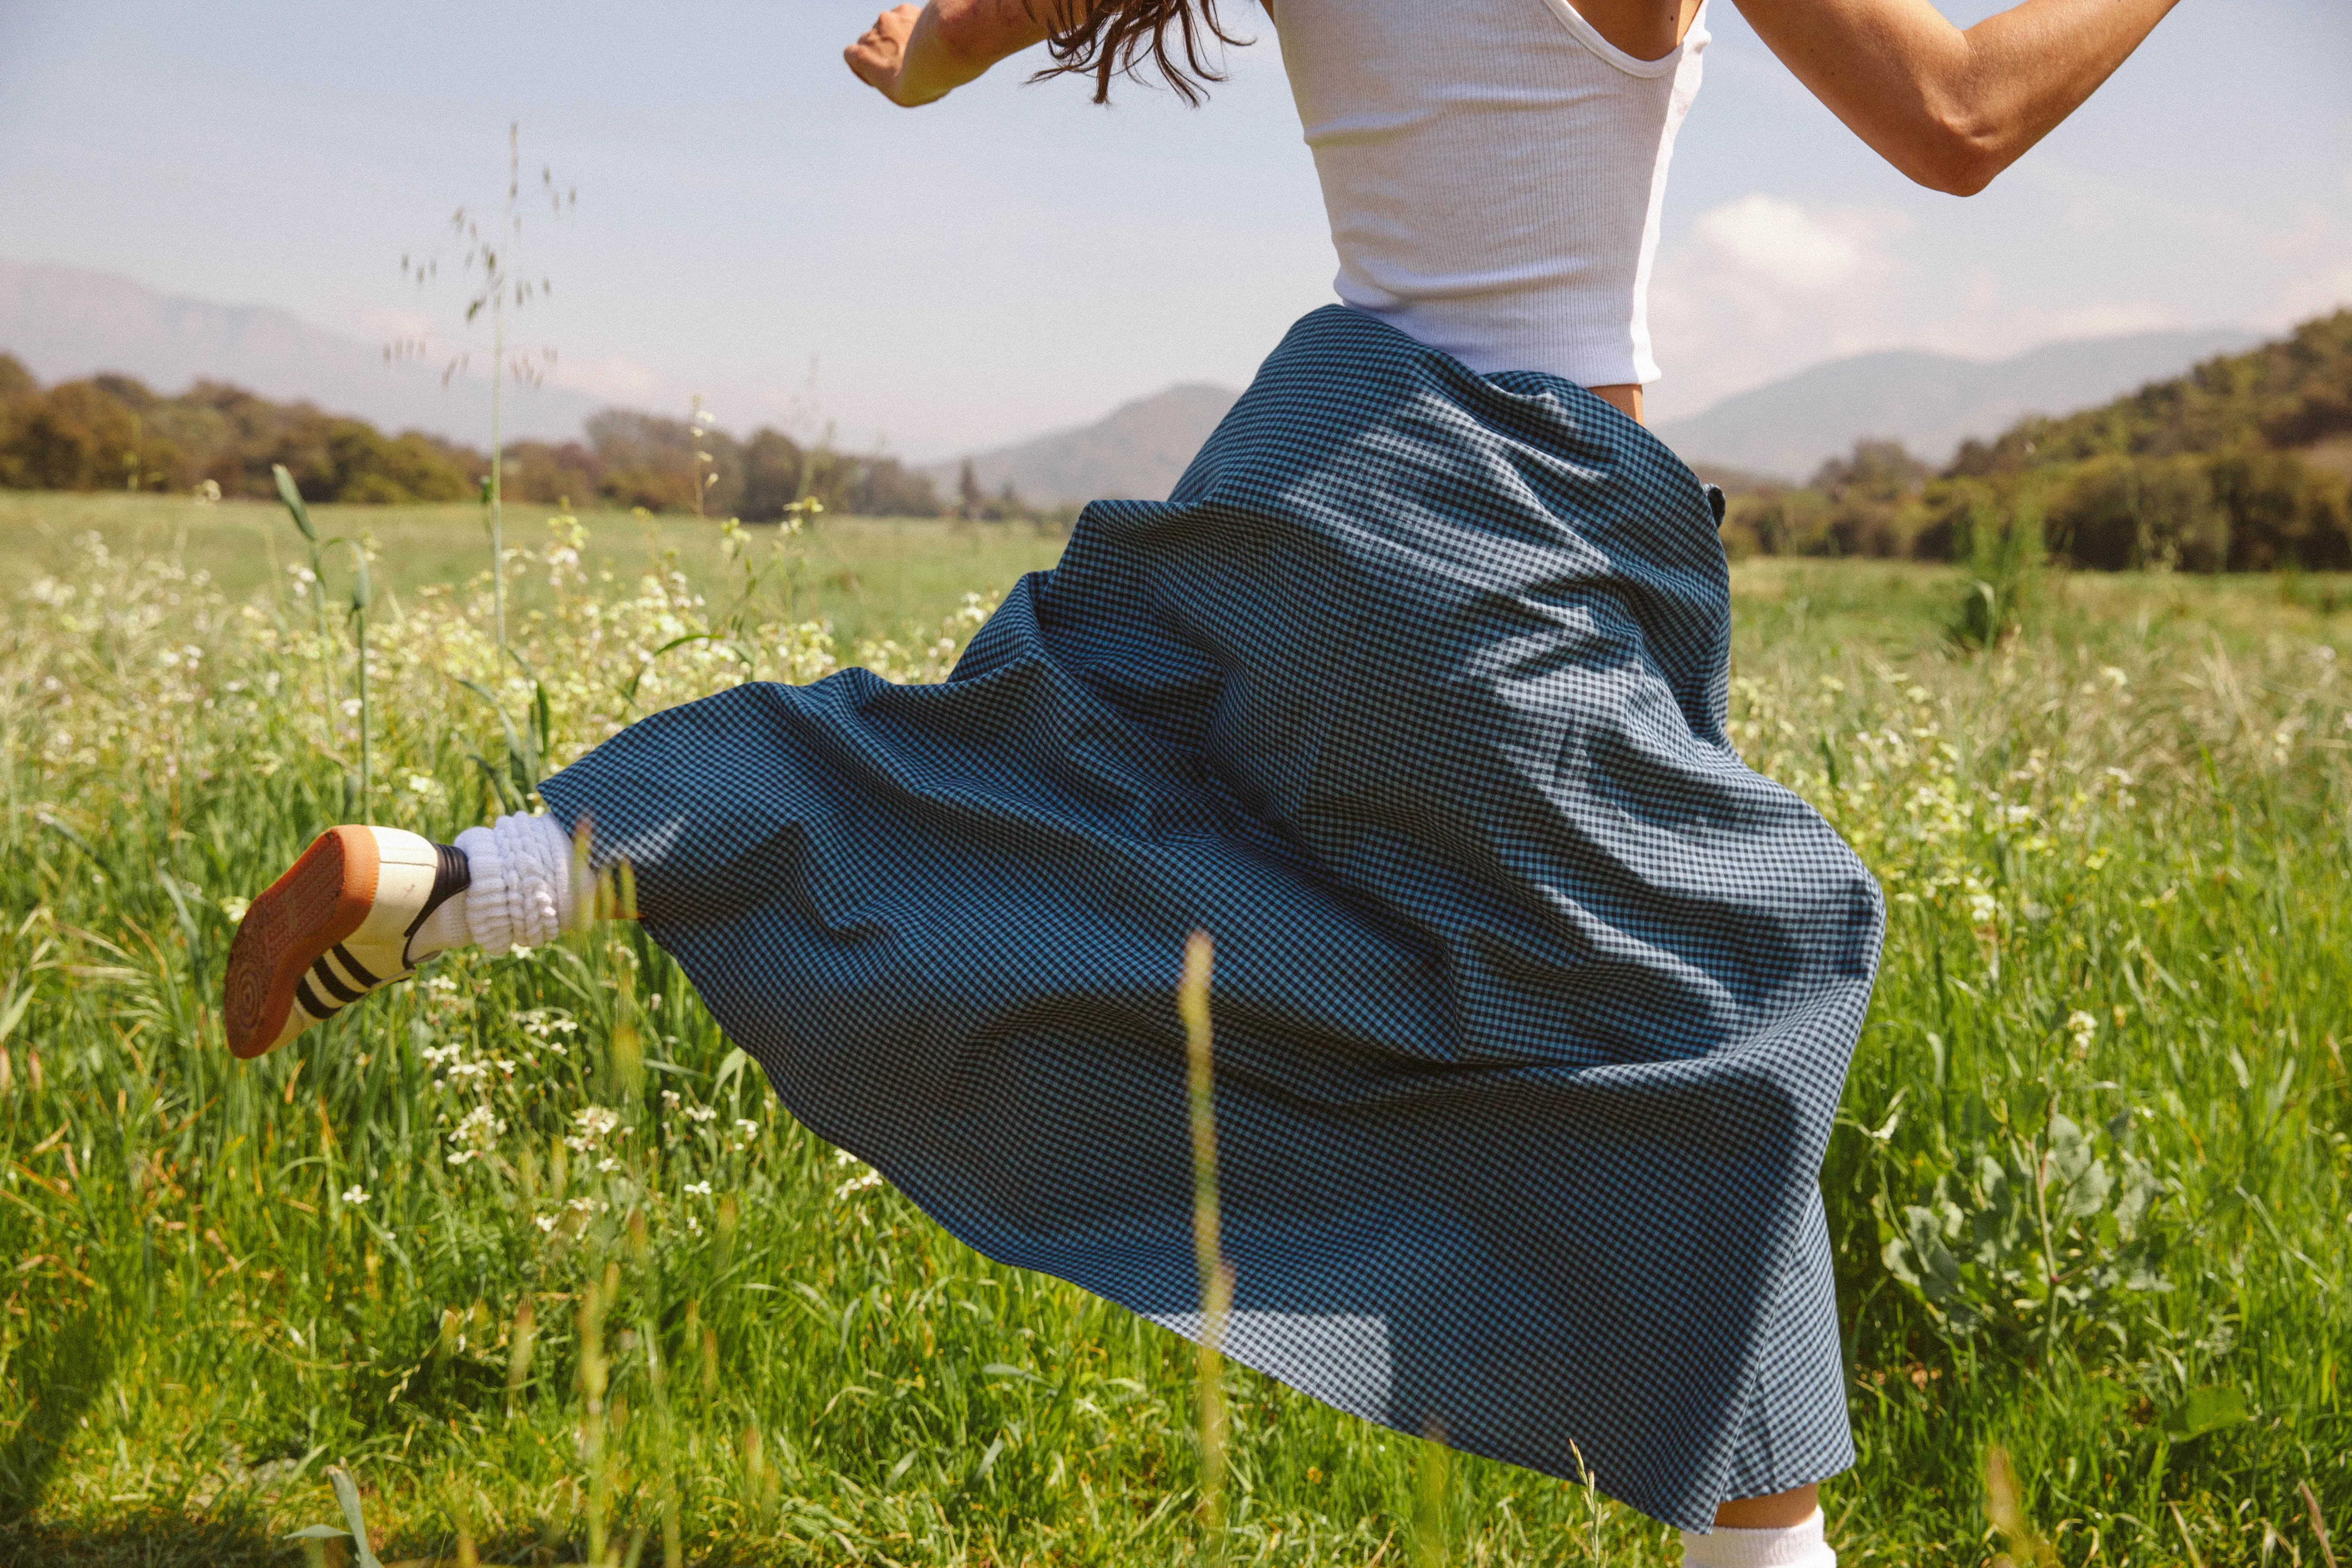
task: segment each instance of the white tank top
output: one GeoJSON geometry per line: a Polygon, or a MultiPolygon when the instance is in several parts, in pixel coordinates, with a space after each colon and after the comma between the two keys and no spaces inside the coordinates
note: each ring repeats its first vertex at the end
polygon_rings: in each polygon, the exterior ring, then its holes
{"type": "Polygon", "coordinates": [[[1314,153],[1339,264],[1339,298],[1483,373],[1525,368],[1550,372],[1586,386],[1655,381],[1645,303],[1669,160],[1676,133],[1698,87],[1707,35],[1704,5],[1675,51],[1643,62],[1610,45],[1566,0],[1274,0],[1274,17],[1307,142],[1314,153]]]}

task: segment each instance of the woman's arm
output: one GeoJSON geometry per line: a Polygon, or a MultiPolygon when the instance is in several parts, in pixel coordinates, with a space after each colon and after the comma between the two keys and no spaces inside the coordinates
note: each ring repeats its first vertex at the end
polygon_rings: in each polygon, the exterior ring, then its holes
{"type": "Polygon", "coordinates": [[[874,26],[844,53],[852,72],[898,105],[909,108],[931,102],[980,76],[998,61],[1043,41],[1059,14],[1055,0],[932,0],[927,5],[902,4],[878,16],[874,26]]]}
{"type": "Polygon", "coordinates": [[[1757,32],[1803,84],[1863,140],[1915,182],[1952,195],[1974,195],[2080,106],[2131,53],[2178,0],[2029,0],[1962,31],[1947,22],[1927,0],[1737,0],[1757,32]]]}

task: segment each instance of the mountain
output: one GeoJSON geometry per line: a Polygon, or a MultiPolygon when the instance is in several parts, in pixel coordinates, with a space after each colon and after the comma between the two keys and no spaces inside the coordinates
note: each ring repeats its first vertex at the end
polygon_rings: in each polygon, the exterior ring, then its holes
{"type": "Polygon", "coordinates": [[[1755,471],[1799,481],[1864,437],[1890,437],[1939,466],[1964,438],[1992,437],[2028,415],[2060,413],[2107,401],[2158,378],[2178,374],[2201,358],[2249,346],[2254,334],[2230,329],[2154,332],[2050,344],[2008,359],[1988,363],[1917,351],[1882,352],[1836,360],[1719,402],[1697,415],[1659,425],[1657,435],[1693,463],[1755,471]]]}
{"type": "MultiPolygon", "coordinates": [[[[198,377],[227,382],[272,398],[303,400],[393,429],[416,428],[486,448],[488,436],[488,387],[480,377],[457,377],[445,392],[437,367],[386,363],[381,346],[314,326],[284,310],[268,307],[228,306],[159,292],[123,276],[85,268],[0,260],[0,350],[15,353],[41,381],[51,383],[110,370],[134,376],[159,391],[176,392],[198,377]]],[[[576,438],[594,400],[557,388],[520,389],[509,385],[503,420],[509,438],[576,438]]]]}
{"type": "Polygon", "coordinates": [[[2188,455],[2223,457],[2260,450],[2297,453],[2329,468],[2352,436],[2352,307],[2301,323],[2289,335],[2242,353],[2203,360],[2185,374],[2150,383],[2111,403],[2054,417],[2040,416],[2021,421],[1990,443],[1970,442],[1956,463],[1963,472],[2016,471],[2123,455],[2160,458],[2188,455]]]}
{"type": "MultiPolygon", "coordinates": [[[[2254,335],[2232,329],[2156,332],[2054,343],[1991,363],[1918,351],[1885,352],[1836,360],[1718,403],[1699,414],[1659,426],[1659,437],[1713,478],[1801,479],[1864,437],[1892,437],[1938,465],[1967,437],[1990,437],[2029,415],[2069,410],[2107,401],[2213,354],[2248,347],[2254,335]]],[[[1126,405],[1097,423],[971,456],[975,476],[992,497],[1009,481],[1027,501],[1076,504],[1098,497],[1163,498],[1237,395],[1223,387],[1186,384],[1126,405]]],[[[929,466],[944,496],[953,497],[963,458],[929,466]]]]}
{"type": "Polygon", "coordinates": [[[1119,406],[1103,419],[1085,426],[1047,434],[1021,443],[930,466],[923,470],[937,480],[941,493],[952,502],[964,461],[970,461],[982,488],[992,497],[1009,481],[1025,501],[1047,505],[1079,504],[1098,498],[1163,500],[1239,394],[1202,384],[1186,384],[1119,406]]]}

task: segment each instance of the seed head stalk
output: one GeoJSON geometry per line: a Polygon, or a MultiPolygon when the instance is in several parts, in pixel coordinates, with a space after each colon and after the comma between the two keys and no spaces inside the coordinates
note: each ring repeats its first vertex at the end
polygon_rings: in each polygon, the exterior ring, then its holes
{"type": "Polygon", "coordinates": [[[1213,1037],[1209,998],[1213,960],[1213,942],[1205,932],[1195,932],[1189,941],[1179,1002],[1188,1041],[1188,1083],[1194,1173],[1194,1234],[1202,1289],[1202,1320],[1199,1348],[1199,1395],[1202,1511],[1210,1562],[1223,1563],[1226,1555],[1226,1513],[1223,1489],[1228,1427],[1222,1373],[1222,1343],[1232,1302],[1234,1275],[1221,1258],[1213,1072],[1213,1037]]]}
{"type": "Polygon", "coordinates": [[[507,623],[504,585],[502,514],[502,402],[504,348],[504,311],[502,296],[493,306],[494,358],[500,368],[492,377],[491,398],[491,450],[489,481],[489,523],[493,562],[494,630],[502,664],[507,647],[507,623]]]}
{"type": "Polygon", "coordinates": [[[355,574],[351,602],[357,652],[357,693],[360,705],[360,735],[359,816],[362,823],[372,821],[372,710],[368,672],[369,658],[368,629],[372,588],[365,550],[358,542],[347,541],[354,559],[355,574]]]}
{"type": "MultiPolygon", "coordinates": [[[[494,621],[502,672],[508,645],[502,523],[502,391],[506,374],[505,305],[507,289],[503,258],[495,255],[488,264],[493,327],[493,370],[490,392],[490,426],[489,516],[493,564],[494,621]]],[[[516,205],[519,189],[519,121],[509,124],[509,174],[499,232],[499,245],[509,244],[516,227],[516,205]]]]}
{"type": "Polygon", "coordinates": [[[603,1345],[605,1314],[612,1303],[610,1293],[617,1288],[617,1270],[609,1268],[603,1284],[592,1280],[582,1294],[578,1315],[578,1381],[582,1402],[579,1455],[589,1477],[589,1505],[586,1524],[588,1561],[599,1564],[605,1563],[611,1479],[605,1455],[606,1416],[604,1402],[609,1373],[603,1345]]]}
{"type": "MultiPolygon", "coordinates": [[[[503,388],[509,375],[538,387],[556,358],[553,348],[542,348],[509,362],[508,305],[519,310],[535,295],[542,298],[551,292],[551,279],[517,279],[512,257],[520,234],[520,123],[509,124],[509,179],[490,237],[485,240],[478,222],[461,205],[450,218],[453,237],[467,245],[462,268],[480,280],[464,308],[464,324],[470,333],[485,309],[491,318],[490,465],[480,487],[491,547],[494,632],[501,668],[509,655],[503,533],[503,388]]],[[[397,363],[435,352],[429,336],[406,336],[384,348],[386,361],[397,363]]],[[[576,189],[558,190],[550,168],[542,168],[541,184],[554,216],[576,205],[576,189]]],[[[401,272],[422,288],[437,277],[437,259],[402,258],[401,272]]],[[[440,376],[445,389],[474,363],[471,351],[461,348],[448,358],[440,376]]]]}
{"type": "Polygon", "coordinates": [[[324,708],[331,734],[335,700],[322,560],[328,544],[320,540],[293,477],[284,464],[272,464],[272,472],[278,495],[306,542],[311,576],[308,590],[312,601],[316,621],[315,650],[320,675],[324,708]]]}

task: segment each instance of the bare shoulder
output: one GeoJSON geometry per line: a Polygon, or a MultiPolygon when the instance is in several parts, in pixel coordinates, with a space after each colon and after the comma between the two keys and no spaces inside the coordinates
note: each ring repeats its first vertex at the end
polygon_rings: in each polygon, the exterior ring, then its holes
{"type": "Polygon", "coordinates": [[[1703,0],[1568,0],[1572,6],[1610,45],[1641,60],[1657,60],[1678,47],[1696,18],[1703,0]]]}

